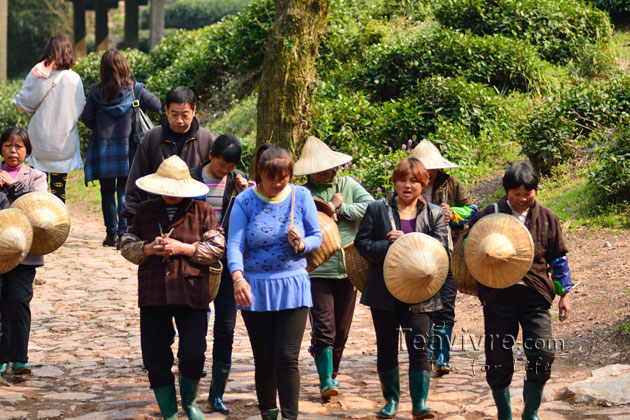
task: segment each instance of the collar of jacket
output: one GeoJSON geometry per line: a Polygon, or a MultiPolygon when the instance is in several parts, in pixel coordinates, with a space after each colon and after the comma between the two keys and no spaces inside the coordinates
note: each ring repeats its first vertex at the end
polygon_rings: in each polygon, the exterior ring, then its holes
{"type": "Polygon", "coordinates": [[[448,180],[449,180],[451,176],[442,170],[438,170],[438,173],[433,183],[432,194],[433,201],[436,202],[436,196],[442,188],[446,187],[446,184],[448,180]]]}
{"type": "MultiPolygon", "coordinates": [[[[171,136],[172,130],[170,129],[170,125],[167,118],[165,116],[162,120],[161,124],[163,131],[161,142],[165,142],[171,140],[171,136]]],[[[193,118],[190,129],[190,139],[194,139],[197,138],[198,132],[200,126],[198,121],[196,117],[193,118]]]]}
{"type": "Polygon", "coordinates": [[[329,182],[322,183],[314,181],[311,177],[307,177],[307,181],[305,185],[308,188],[312,190],[315,189],[319,190],[320,189],[328,189],[333,187],[339,183],[339,179],[337,177],[335,172],[329,182]]]}
{"type": "MultiPolygon", "coordinates": [[[[396,200],[397,192],[393,191],[388,194],[387,199],[384,200],[386,205],[390,206],[398,212],[398,208],[396,200]]],[[[419,214],[426,206],[427,206],[426,201],[422,196],[421,194],[418,198],[417,205],[417,210],[419,214]]]]}

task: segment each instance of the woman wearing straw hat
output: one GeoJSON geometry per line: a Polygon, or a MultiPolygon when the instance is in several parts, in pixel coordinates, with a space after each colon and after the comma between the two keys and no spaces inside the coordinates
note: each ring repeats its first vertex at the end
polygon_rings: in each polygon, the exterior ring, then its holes
{"type": "Polygon", "coordinates": [[[228,239],[228,262],[233,282],[235,300],[240,309],[250,339],[255,365],[255,382],[259,408],[263,420],[276,420],[278,415],[275,395],[279,396],[282,419],[294,420],[298,418],[300,379],[298,360],[309,308],[313,305],[307,270],[306,253],[318,248],[322,241],[315,204],[310,193],[306,188],[288,183],[293,175],[293,160],[286,150],[268,145],[264,145],[258,150],[255,168],[256,188],[249,188],[237,196],[230,218],[230,229],[228,239]]]}
{"type": "MultiPolygon", "coordinates": [[[[489,206],[475,216],[470,222],[471,230],[466,246],[466,260],[469,267],[485,255],[477,251],[472,240],[475,232],[472,228],[484,221],[483,217],[497,212],[512,215],[524,225],[531,235],[525,241],[533,241],[533,249],[526,260],[527,266],[519,273],[511,266],[494,274],[491,279],[494,288],[479,284],[478,293],[483,306],[485,333],[486,379],[491,388],[500,420],[511,420],[510,395],[509,387],[514,369],[512,347],[518,335],[519,324],[523,331],[523,348],[527,359],[526,376],[523,392],[525,403],[522,415],[522,420],[538,420],[537,411],[541,403],[544,385],[549,378],[554,357],[552,338],[550,308],[556,294],[561,296],[559,304],[559,318],[562,322],[568,318],[570,309],[568,292],[572,289],[571,277],[567,261],[567,248],[563,240],[562,231],[558,218],[552,210],[537,203],[535,199],[539,176],[528,162],[517,162],[504,173],[503,184],[506,194],[494,205],[489,206]],[[549,265],[553,271],[553,279],[548,274],[549,265]]],[[[513,243],[508,243],[512,249],[520,249],[518,237],[514,235],[503,235],[513,243]]],[[[480,280],[491,277],[482,270],[488,270],[489,264],[483,264],[475,276],[480,280]]]]}
{"type": "MultiPolygon", "coordinates": [[[[423,189],[422,194],[426,201],[438,205],[443,208],[445,216],[451,235],[449,246],[451,251],[461,239],[464,227],[478,211],[478,207],[474,204],[471,196],[464,186],[454,177],[446,173],[444,169],[459,167],[443,157],[436,146],[426,139],[420,142],[413,150],[412,155],[423,163],[429,174],[429,182],[423,189]]],[[[457,291],[450,269],[447,278],[440,291],[440,295],[442,299],[443,309],[433,313],[432,319],[433,337],[431,351],[437,367],[437,372],[439,376],[449,373],[451,369],[449,364],[450,356],[450,348],[452,332],[455,321],[455,303],[457,291]]]]}
{"type": "MultiPolygon", "coordinates": [[[[36,268],[45,265],[43,256],[29,254],[22,262],[10,271],[4,274],[0,309],[4,333],[0,342],[0,372],[7,371],[10,362],[12,374],[31,374],[31,368],[28,364],[28,349],[31,321],[30,303],[33,297],[33,284],[36,274],[36,268]]],[[[23,163],[32,151],[32,146],[28,132],[24,128],[11,127],[4,131],[0,139],[0,144],[3,161],[0,173],[0,191],[5,192],[11,204],[21,196],[33,191],[47,191],[46,174],[23,163]]]]}
{"type": "Polygon", "coordinates": [[[207,314],[210,298],[208,265],[219,261],[225,251],[225,242],[211,206],[204,202],[192,198],[206,195],[209,189],[206,185],[191,178],[187,164],[176,155],[163,160],[156,173],[139,178],[136,182],[138,188],[161,197],[140,203],[129,231],[121,238],[121,253],[128,260],[138,265],[138,294],[140,313],[141,346],[144,365],[148,372],[150,385],[154,392],[163,417],[169,420],[176,420],[178,411],[174,377],[171,371],[173,360],[171,345],[175,337],[173,318],[177,327],[179,337],[178,362],[181,403],[188,419],[200,420],[205,418],[196,403],[197,392],[205,360],[207,325],[207,314]]]}
{"type": "MultiPolygon", "coordinates": [[[[356,290],[347,278],[342,251],[338,252],[310,273],[313,306],[310,311],[312,334],[310,352],[314,357],[320,381],[320,394],[322,398],[328,398],[338,394],[339,385],[336,379],[345,345],[347,341],[355,306],[356,290]]],[[[357,232],[357,223],[363,216],[368,204],[375,199],[357,182],[348,176],[336,177],[335,168],[351,161],[353,157],[332,150],[320,140],[312,136],[307,139],[299,159],[294,165],[294,176],[309,176],[305,186],[310,190],[314,198],[322,199],[334,210],[333,219],[337,222],[343,247],[354,240],[357,232]]]]}
{"type": "Polygon", "coordinates": [[[443,210],[438,206],[425,201],[420,193],[430,177],[420,160],[410,157],[399,162],[394,169],[392,177],[396,188],[386,199],[375,201],[369,204],[355,240],[355,247],[370,263],[370,269],[362,294],[361,303],[370,307],[377,339],[377,368],[383,394],[387,404],[379,411],[380,418],[392,418],[396,415],[400,396],[400,388],[398,358],[398,329],[404,330],[409,356],[409,386],[412,399],[413,420],[435,418],[435,412],[425,406],[429,388],[431,364],[428,353],[428,344],[431,313],[442,308],[439,292],[418,304],[407,304],[395,298],[387,289],[384,279],[384,264],[390,245],[406,233],[420,232],[436,238],[448,252],[448,235],[443,210]]]}

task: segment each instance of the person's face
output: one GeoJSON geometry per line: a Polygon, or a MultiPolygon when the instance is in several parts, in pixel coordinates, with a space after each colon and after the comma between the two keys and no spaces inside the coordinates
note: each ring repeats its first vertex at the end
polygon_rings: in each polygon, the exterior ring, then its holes
{"type": "Polygon", "coordinates": [[[262,194],[269,198],[275,198],[281,194],[284,189],[288,184],[290,180],[290,176],[288,174],[280,176],[274,179],[267,176],[263,173],[261,176],[261,181],[258,187],[261,189],[262,194]]]}
{"type": "Polygon", "coordinates": [[[509,189],[507,192],[507,198],[509,202],[513,209],[521,213],[522,213],[529,209],[533,204],[535,199],[536,193],[535,189],[530,190],[524,189],[526,188],[522,185],[517,188],[509,189]]]}
{"type": "Polygon", "coordinates": [[[418,197],[421,193],[423,188],[423,184],[414,177],[413,174],[410,174],[405,177],[397,180],[395,183],[395,189],[397,193],[400,200],[405,204],[410,204],[414,202],[418,197]]]}
{"type": "Polygon", "coordinates": [[[429,179],[428,184],[432,184],[433,182],[436,178],[439,171],[438,169],[430,169],[429,171],[428,169],[429,179]]]}
{"type": "Polygon", "coordinates": [[[230,173],[236,168],[236,164],[225,161],[222,157],[213,157],[210,153],[210,169],[211,175],[218,179],[222,179],[225,176],[230,173]]]}
{"type": "Polygon", "coordinates": [[[17,136],[12,136],[9,140],[2,144],[2,156],[6,165],[13,168],[20,166],[24,161],[27,154],[27,150],[22,139],[17,136]]]}
{"type": "Polygon", "coordinates": [[[185,133],[190,129],[194,116],[195,118],[196,106],[192,108],[189,103],[172,103],[164,108],[171,130],[176,133],[185,133]]]}
{"type": "Polygon", "coordinates": [[[333,170],[332,168],[327,170],[316,173],[309,175],[311,179],[315,182],[321,183],[325,183],[330,181],[334,174],[334,168],[333,170]]]}
{"type": "Polygon", "coordinates": [[[171,205],[179,204],[183,199],[182,197],[176,197],[161,195],[162,199],[164,200],[166,204],[171,205]]]}

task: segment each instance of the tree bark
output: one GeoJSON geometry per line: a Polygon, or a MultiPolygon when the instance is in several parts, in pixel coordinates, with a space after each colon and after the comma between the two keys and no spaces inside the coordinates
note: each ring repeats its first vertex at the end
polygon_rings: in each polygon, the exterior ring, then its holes
{"type": "Polygon", "coordinates": [[[75,56],[78,58],[83,57],[87,55],[86,34],[86,8],[83,0],[73,0],[73,24],[74,44],[75,56]]]}
{"type": "Polygon", "coordinates": [[[275,0],[275,20],[268,33],[265,55],[262,70],[257,108],[257,146],[268,142],[289,150],[294,156],[298,154],[312,127],[311,116],[311,102],[317,78],[315,63],[319,50],[320,35],[325,28],[330,7],[330,0],[275,0]]]}
{"type": "Polygon", "coordinates": [[[7,80],[7,68],[8,46],[8,0],[0,0],[0,81],[4,81],[7,80]]]}
{"type": "Polygon", "coordinates": [[[139,4],[138,0],[125,0],[124,35],[124,44],[125,48],[139,48],[139,4]]]}
{"type": "Polygon", "coordinates": [[[166,0],[151,0],[150,11],[150,29],[149,46],[149,50],[153,49],[162,39],[164,35],[165,19],[165,6],[166,0]]]}
{"type": "Polygon", "coordinates": [[[105,51],[109,48],[108,27],[108,5],[106,0],[96,0],[95,11],[95,49],[98,51],[105,51]]]}

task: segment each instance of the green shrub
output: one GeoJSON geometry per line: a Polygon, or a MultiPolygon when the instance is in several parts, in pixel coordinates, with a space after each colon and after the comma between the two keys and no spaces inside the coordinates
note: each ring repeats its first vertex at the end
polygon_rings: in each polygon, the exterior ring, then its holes
{"type": "Polygon", "coordinates": [[[604,202],[611,203],[630,202],[630,118],[624,118],[613,128],[602,129],[595,132],[593,137],[596,142],[595,159],[597,166],[589,175],[589,183],[595,187],[604,202]]]}
{"type": "Polygon", "coordinates": [[[402,96],[422,79],[436,75],[448,77],[462,76],[470,81],[484,83],[494,86],[501,91],[517,90],[538,92],[546,89],[550,81],[545,74],[547,66],[540,58],[534,48],[524,41],[505,37],[501,35],[479,36],[460,33],[445,29],[438,29],[427,26],[417,31],[406,31],[391,41],[374,46],[366,57],[364,65],[358,67],[351,83],[357,87],[361,87],[373,92],[378,101],[402,96]]]}
{"type": "MultiPolygon", "coordinates": [[[[165,5],[165,28],[190,29],[195,29],[207,26],[219,21],[224,17],[239,11],[248,4],[249,0],[179,0],[165,5]]],[[[142,8],[140,15],[141,28],[145,29],[149,29],[149,8],[142,8]]]]}
{"type": "Polygon", "coordinates": [[[15,126],[27,128],[29,123],[30,119],[29,114],[22,112],[18,112],[17,107],[13,101],[20,90],[24,80],[14,80],[16,81],[0,82],[0,131],[4,131],[7,127],[15,126]]]}
{"type": "Polygon", "coordinates": [[[585,4],[578,0],[433,0],[435,17],[442,25],[455,29],[468,31],[480,35],[500,34],[525,40],[535,46],[543,57],[552,62],[565,64],[572,60],[579,60],[589,45],[593,47],[602,41],[607,42],[611,34],[610,23],[606,14],[585,4]]]}
{"type": "Polygon", "coordinates": [[[622,23],[630,23],[630,3],[626,0],[593,0],[592,2],[596,7],[609,13],[612,19],[617,22],[622,23]]]}

